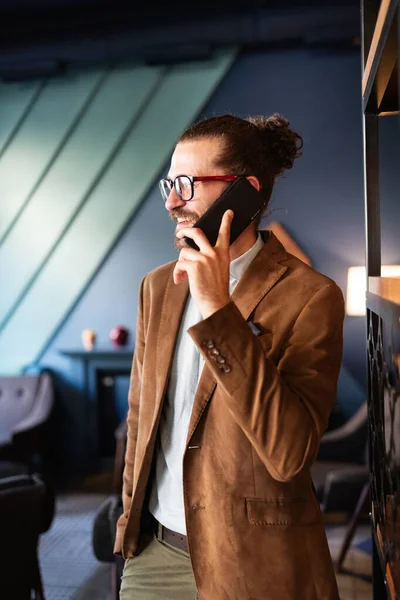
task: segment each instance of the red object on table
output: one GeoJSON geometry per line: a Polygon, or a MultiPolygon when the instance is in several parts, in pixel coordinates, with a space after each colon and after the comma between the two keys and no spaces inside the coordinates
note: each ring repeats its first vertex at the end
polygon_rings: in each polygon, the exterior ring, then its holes
{"type": "Polygon", "coordinates": [[[129,332],[125,327],[121,326],[116,326],[111,329],[109,336],[114,345],[118,347],[121,347],[126,345],[129,337],[129,332]]]}

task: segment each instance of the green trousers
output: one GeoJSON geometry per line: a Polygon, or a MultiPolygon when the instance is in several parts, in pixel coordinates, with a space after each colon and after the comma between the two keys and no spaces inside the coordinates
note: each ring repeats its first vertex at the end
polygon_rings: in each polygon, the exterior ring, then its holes
{"type": "Polygon", "coordinates": [[[125,561],[121,583],[120,600],[199,600],[189,554],[182,550],[176,548],[161,540],[153,533],[147,533],[144,542],[144,548],[138,556],[125,561]]]}

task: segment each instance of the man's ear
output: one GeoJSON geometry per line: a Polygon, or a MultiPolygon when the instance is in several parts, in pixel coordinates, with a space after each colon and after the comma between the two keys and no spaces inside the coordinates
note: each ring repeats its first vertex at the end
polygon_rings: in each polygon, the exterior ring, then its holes
{"type": "Polygon", "coordinates": [[[253,176],[248,176],[247,179],[251,185],[253,185],[257,191],[260,191],[261,187],[262,187],[257,177],[253,176]]]}

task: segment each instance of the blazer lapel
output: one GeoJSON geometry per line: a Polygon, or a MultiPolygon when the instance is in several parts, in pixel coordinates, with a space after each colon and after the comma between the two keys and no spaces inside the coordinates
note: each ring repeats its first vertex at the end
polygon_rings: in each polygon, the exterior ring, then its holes
{"type": "MultiPolygon", "coordinates": [[[[269,231],[260,231],[265,244],[246,270],[237,285],[231,297],[246,321],[259,303],[271,289],[281,278],[287,270],[287,266],[279,263],[288,258],[286,251],[273,233],[269,231]]],[[[211,370],[205,364],[200,378],[195,397],[188,431],[187,444],[194,432],[205,408],[217,384],[211,370]]]]}
{"type": "Polygon", "coordinates": [[[257,255],[246,270],[237,285],[233,293],[231,298],[239,309],[244,319],[247,321],[254,310],[264,297],[281,278],[287,270],[288,267],[279,263],[289,257],[283,247],[273,233],[268,231],[260,231],[264,242],[264,246],[257,255]]]}
{"type": "Polygon", "coordinates": [[[173,277],[174,263],[169,274],[165,290],[157,337],[155,364],[156,390],[156,399],[153,420],[153,425],[157,419],[165,393],[172,364],[176,342],[185,306],[189,291],[189,286],[187,278],[178,285],[174,284],[173,277]]]}

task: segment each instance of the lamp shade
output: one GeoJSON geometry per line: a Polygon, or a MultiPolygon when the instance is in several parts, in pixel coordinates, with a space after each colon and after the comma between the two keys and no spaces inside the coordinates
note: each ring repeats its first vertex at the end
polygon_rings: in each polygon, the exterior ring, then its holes
{"type": "MultiPolygon", "coordinates": [[[[362,316],[366,314],[366,270],[365,266],[357,266],[348,268],[346,303],[346,314],[350,316],[362,316]]],[[[381,277],[400,277],[400,265],[383,265],[381,268],[381,277]]]]}

